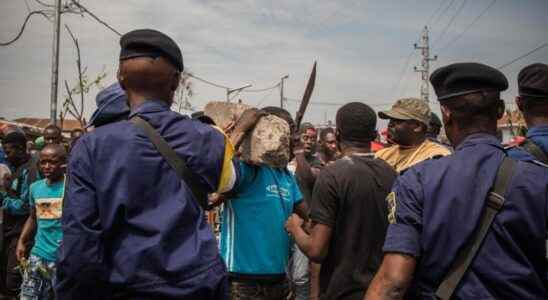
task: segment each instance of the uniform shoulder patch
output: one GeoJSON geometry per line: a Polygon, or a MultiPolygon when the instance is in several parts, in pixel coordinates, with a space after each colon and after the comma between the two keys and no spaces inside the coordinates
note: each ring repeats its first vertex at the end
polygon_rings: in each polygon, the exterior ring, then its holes
{"type": "Polygon", "coordinates": [[[396,205],[397,207],[396,200],[396,196],[395,192],[391,192],[387,195],[386,200],[388,204],[388,222],[391,224],[395,224],[396,222],[396,205]]]}

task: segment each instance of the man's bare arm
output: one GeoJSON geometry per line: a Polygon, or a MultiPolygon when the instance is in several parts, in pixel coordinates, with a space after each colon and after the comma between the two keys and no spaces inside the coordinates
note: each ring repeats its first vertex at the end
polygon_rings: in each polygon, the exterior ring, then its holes
{"type": "Polygon", "coordinates": [[[309,219],[308,214],[309,209],[304,201],[301,201],[300,203],[294,206],[294,212],[306,222],[308,222],[309,219]]]}
{"type": "Polygon", "coordinates": [[[31,208],[30,214],[26,221],[24,225],[19,239],[17,243],[16,250],[16,257],[18,261],[20,261],[27,258],[27,247],[30,243],[31,240],[34,236],[36,229],[36,212],[35,208],[31,208]]]}
{"type": "Polygon", "coordinates": [[[310,235],[307,234],[302,227],[303,221],[297,214],[293,214],[286,223],[286,229],[293,237],[300,250],[313,262],[320,263],[324,260],[327,255],[332,233],[332,229],[326,225],[317,223],[313,224],[310,235]]]}
{"type": "Polygon", "coordinates": [[[416,266],[416,258],[408,255],[396,253],[389,253],[384,256],[383,261],[379,270],[375,276],[363,300],[390,300],[403,299],[404,296],[411,282],[416,266]]]}

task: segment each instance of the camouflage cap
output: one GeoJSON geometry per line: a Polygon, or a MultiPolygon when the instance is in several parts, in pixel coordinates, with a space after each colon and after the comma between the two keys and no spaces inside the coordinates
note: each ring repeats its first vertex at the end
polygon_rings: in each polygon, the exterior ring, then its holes
{"type": "Polygon", "coordinates": [[[421,99],[413,98],[403,98],[405,99],[400,99],[394,104],[390,110],[386,111],[382,111],[378,113],[379,117],[382,119],[415,120],[418,121],[428,126],[430,120],[430,116],[431,112],[427,103],[421,99]]]}

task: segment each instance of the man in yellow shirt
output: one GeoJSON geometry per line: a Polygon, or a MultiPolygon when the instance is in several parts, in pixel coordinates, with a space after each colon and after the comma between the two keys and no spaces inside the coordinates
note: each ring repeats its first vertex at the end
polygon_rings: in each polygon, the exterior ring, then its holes
{"type": "Polygon", "coordinates": [[[378,112],[379,117],[383,119],[389,119],[388,132],[388,136],[395,145],[378,151],[375,156],[385,161],[395,169],[400,174],[412,166],[422,161],[451,154],[449,149],[439,144],[433,142],[427,139],[426,135],[431,113],[427,103],[420,99],[412,98],[405,98],[397,101],[390,110],[378,112]]]}

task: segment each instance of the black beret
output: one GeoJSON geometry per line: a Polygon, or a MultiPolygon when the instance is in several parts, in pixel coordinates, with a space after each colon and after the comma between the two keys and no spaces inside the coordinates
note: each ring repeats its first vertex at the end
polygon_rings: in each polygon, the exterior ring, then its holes
{"type": "Polygon", "coordinates": [[[455,97],[487,90],[505,91],[508,87],[508,82],[503,73],[496,69],[486,65],[478,63],[455,63],[438,69],[430,75],[430,80],[438,98],[438,101],[440,101],[455,97]]]}
{"type": "Polygon", "coordinates": [[[521,70],[518,76],[519,95],[522,96],[542,98],[548,98],[548,65],[540,63],[536,63],[528,66],[521,70]]]}
{"type": "Polygon", "coordinates": [[[121,49],[120,56],[120,60],[122,60],[139,57],[151,57],[155,58],[161,56],[169,60],[178,71],[182,72],[184,68],[182,54],[180,49],[176,43],[168,36],[158,31],[150,29],[139,29],[127,33],[121,37],[120,42],[121,49]]]}

